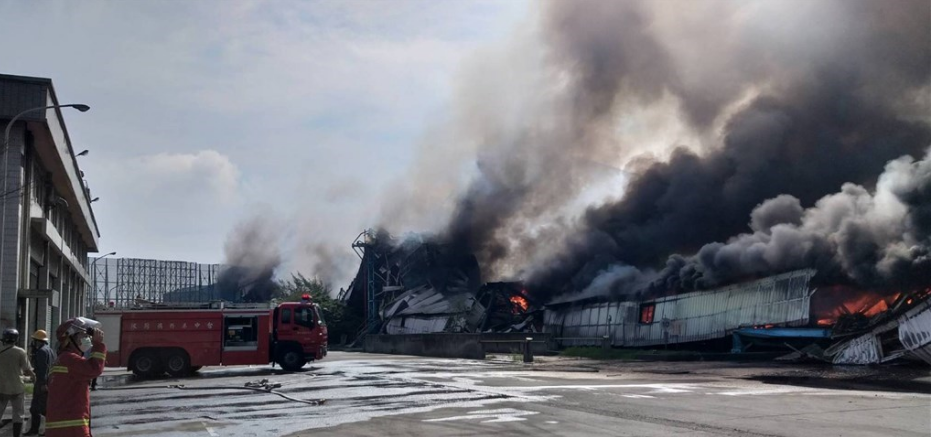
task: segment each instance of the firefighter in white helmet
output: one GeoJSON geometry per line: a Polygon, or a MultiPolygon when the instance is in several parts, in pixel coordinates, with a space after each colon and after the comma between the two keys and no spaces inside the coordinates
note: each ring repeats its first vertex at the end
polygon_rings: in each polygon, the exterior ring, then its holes
{"type": "Polygon", "coordinates": [[[67,321],[57,328],[56,334],[59,344],[59,352],[58,357],[52,368],[49,383],[49,396],[46,427],[46,437],[90,437],[90,396],[89,387],[91,380],[101,375],[104,368],[106,356],[106,348],[99,322],[79,317],[67,321]],[[85,358],[84,354],[86,350],[91,350],[89,358],[85,358]]]}

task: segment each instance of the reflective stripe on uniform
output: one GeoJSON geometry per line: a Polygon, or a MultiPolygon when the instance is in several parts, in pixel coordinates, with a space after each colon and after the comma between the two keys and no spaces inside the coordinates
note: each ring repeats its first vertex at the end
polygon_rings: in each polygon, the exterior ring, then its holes
{"type": "Polygon", "coordinates": [[[46,422],[46,429],[55,429],[73,427],[84,427],[89,426],[89,419],[77,419],[75,420],[71,420],[50,422],[46,422]]]}
{"type": "Polygon", "coordinates": [[[68,368],[64,366],[53,366],[50,371],[50,373],[68,373],[68,368]]]}
{"type": "Polygon", "coordinates": [[[106,354],[102,352],[93,352],[92,354],[91,352],[90,358],[95,358],[103,360],[106,360],[106,354]]]}

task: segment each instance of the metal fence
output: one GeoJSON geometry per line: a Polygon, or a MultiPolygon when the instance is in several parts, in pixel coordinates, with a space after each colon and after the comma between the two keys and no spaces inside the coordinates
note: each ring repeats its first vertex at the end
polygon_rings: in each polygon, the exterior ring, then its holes
{"type": "Polygon", "coordinates": [[[223,267],[218,264],[200,264],[190,262],[127,258],[106,258],[90,262],[93,298],[96,306],[105,306],[111,302],[117,307],[131,306],[137,298],[155,302],[162,302],[169,293],[204,293],[204,301],[210,300],[211,285],[215,284],[223,267]]]}

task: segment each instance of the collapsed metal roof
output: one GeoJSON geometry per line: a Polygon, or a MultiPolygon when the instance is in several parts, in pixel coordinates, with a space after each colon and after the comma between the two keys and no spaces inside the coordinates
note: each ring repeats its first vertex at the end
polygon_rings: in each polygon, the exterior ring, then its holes
{"type": "Polygon", "coordinates": [[[889,317],[873,326],[869,331],[857,336],[840,341],[825,351],[825,356],[835,364],[879,364],[910,356],[930,364],[930,325],[932,325],[932,316],[929,299],[926,295],[918,304],[894,318],[889,317]]]}
{"type": "Polygon", "coordinates": [[[478,332],[489,329],[510,329],[516,324],[522,324],[523,329],[533,329],[533,323],[522,323],[525,319],[519,316],[526,308],[526,297],[518,283],[502,283],[482,284],[480,268],[474,256],[420,235],[412,234],[398,240],[383,232],[367,231],[361,234],[354,244],[361,261],[356,277],[342,297],[349,307],[365,309],[367,324],[361,332],[370,333],[384,332],[390,334],[446,332],[478,332]],[[525,302],[523,306],[512,301],[517,298],[525,302]]]}
{"type": "Polygon", "coordinates": [[[466,292],[443,293],[429,286],[422,286],[413,289],[407,290],[385,306],[381,313],[383,319],[400,316],[423,315],[455,314],[470,310],[476,304],[476,298],[472,293],[466,292]]]}

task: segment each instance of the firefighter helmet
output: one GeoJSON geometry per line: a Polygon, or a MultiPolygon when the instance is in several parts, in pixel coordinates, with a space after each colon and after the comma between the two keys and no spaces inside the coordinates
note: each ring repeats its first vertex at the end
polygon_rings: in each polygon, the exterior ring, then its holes
{"type": "Polygon", "coordinates": [[[80,333],[90,333],[89,330],[100,328],[100,322],[94,320],[81,317],[77,317],[75,318],[69,319],[59,326],[56,331],[56,338],[62,343],[73,335],[80,333]]]}

